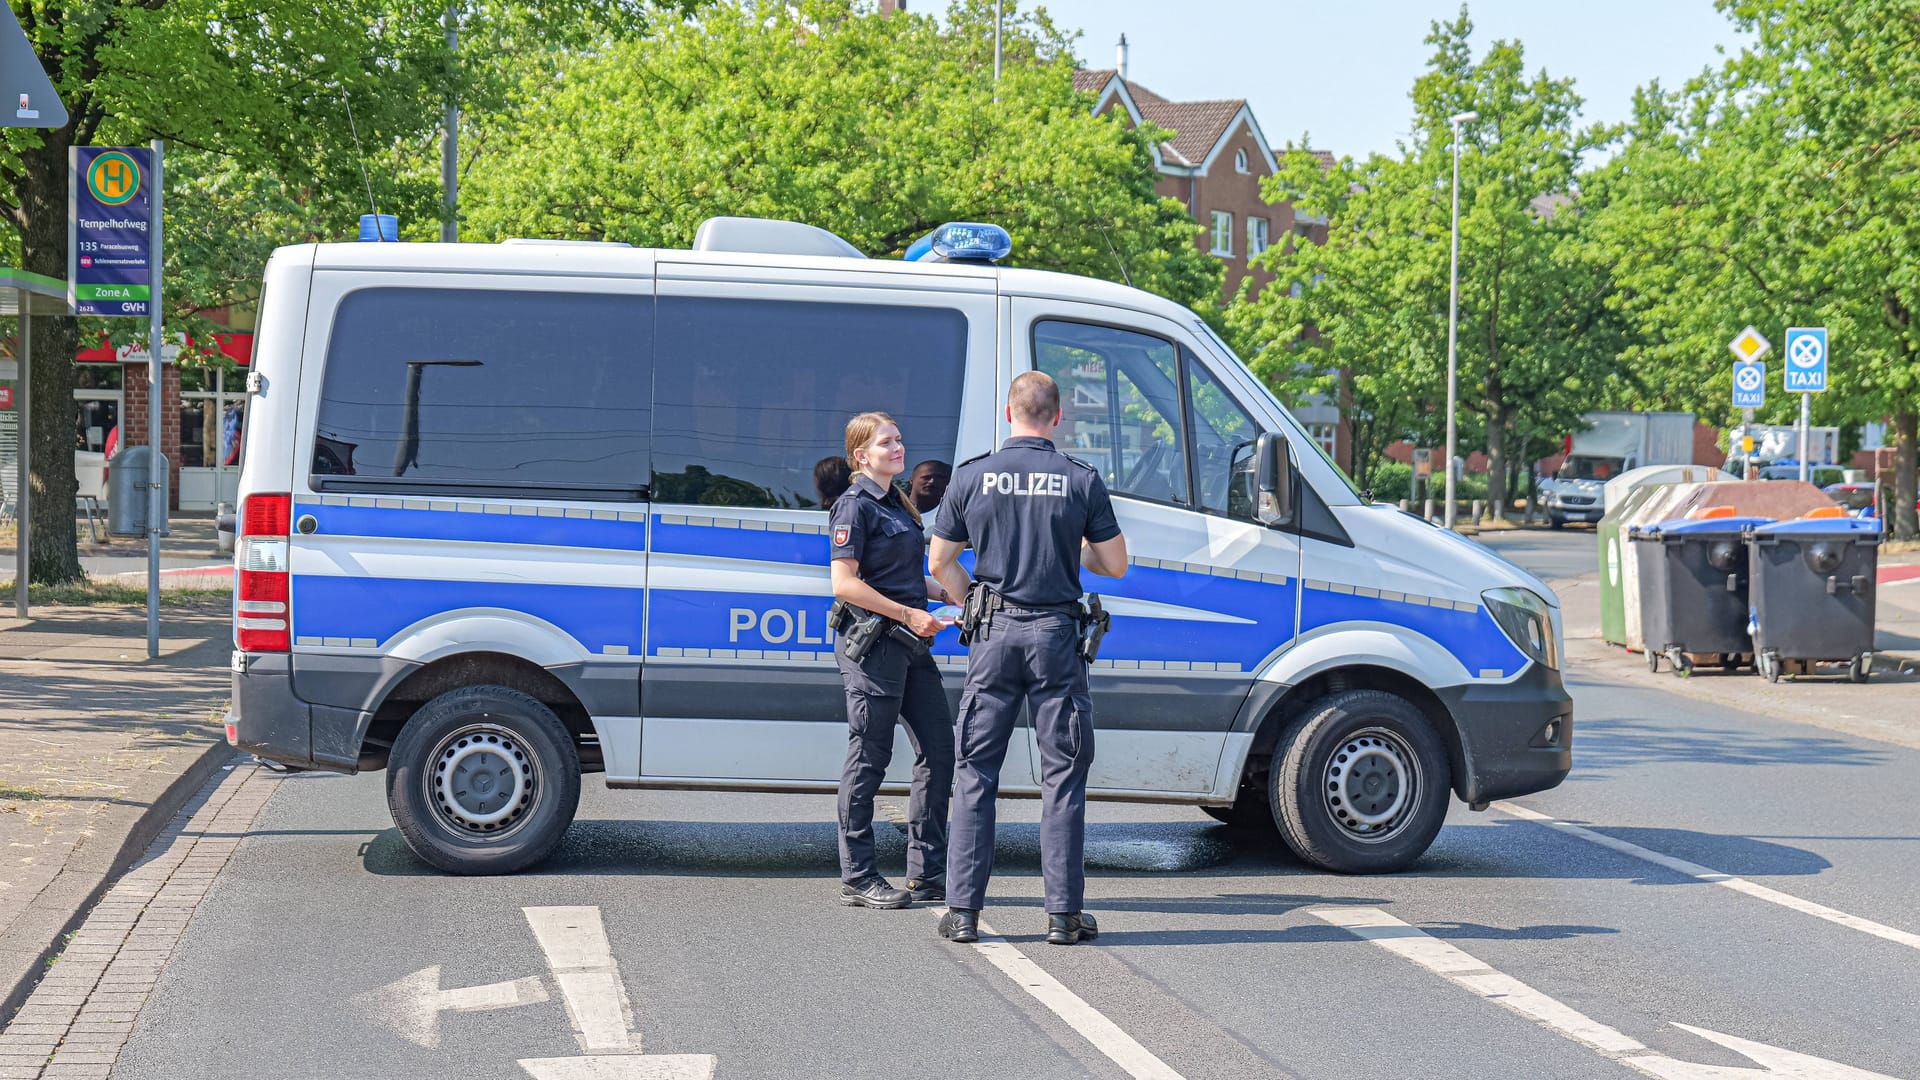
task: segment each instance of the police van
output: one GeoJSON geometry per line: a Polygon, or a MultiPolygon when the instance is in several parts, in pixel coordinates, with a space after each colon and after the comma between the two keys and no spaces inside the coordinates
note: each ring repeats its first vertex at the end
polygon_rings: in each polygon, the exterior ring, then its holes
{"type": "MultiPolygon", "coordinates": [[[[897,260],[870,260],[835,235],[799,223],[722,218],[705,223],[690,251],[558,242],[309,244],[275,251],[265,272],[242,455],[229,742],[286,765],[348,773],[381,768],[397,828],[421,859],[451,873],[512,873],[548,855],[574,818],[583,773],[619,788],[831,792],[847,742],[842,685],[832,655],[827,523],[847,417],[875,409],[897,418],[928,514],[952,465],[995,448],[1009,433],[1002,402],[1012,377],[1037,368],[1061,385],[1060,447],[1101,472],[1128,540],[1129,572],[1096,585],[1113,620],[1091,673],[1097,732],[1092,798],[1191,804],[1224,821],[1272,830],[1308,863],[1339,872],[1403,869],[1431,844],[1454,795],[1472,807],[1558,785],[1571,767],[1572,710],[1559,672],[1560,610],[1546,585],[1474,543],[1393,508],[1369,504],[1233,353],[1191,310],[1129,287],[1063,274],[994,266],[1011,242],[993,226],[944,226],[897,260]]],[[[1038,752],[1023,725],[1003,769],[1002,794],[1038,794],[1038,752]]],[[[967,661],[951,629],[933,644],[956,699],[967,661]]],[[[901,752],[886,779],[903,792],[912,755],[901,752]]]]}

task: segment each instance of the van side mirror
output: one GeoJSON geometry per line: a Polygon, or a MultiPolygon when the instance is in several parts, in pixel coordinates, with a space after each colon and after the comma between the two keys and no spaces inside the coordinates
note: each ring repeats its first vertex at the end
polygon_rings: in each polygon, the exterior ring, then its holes
{"type": "Polygon", "coordinates": [[[1292,523],[1294,518],[1293,495],[1293,470],[1287,440],[1280,434],[1268,432],[1259,435],[1255,446],[1255,517],[1261,523],[1270,527],[1292,523]]]}

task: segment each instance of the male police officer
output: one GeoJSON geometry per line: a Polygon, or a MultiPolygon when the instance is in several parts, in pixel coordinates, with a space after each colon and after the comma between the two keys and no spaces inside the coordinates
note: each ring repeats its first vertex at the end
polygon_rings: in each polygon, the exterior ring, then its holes
{"type": "Polygon", "coordinates": [[[1013,435],[998,452],[972,459],[955,470],[930,543],[929,569],[951,596],[967,595],[968,575],[956,560],[969,541],[975,549],[978,587],[995,593],[997,610],[974,631],[967,676],[956,723],[956,783],[949,839],[946,914],[939,934],[958,943],[978,941],[978,919],[994,854],[995,801],[1003,759],[1023,701],[1031,706],[1041,758],[1042,806],[1041,851],[1050,944],[1071,944],[1098,936],[1094,919],[1083,912],[1085,791],[1094,749],[1091,699],[1080,647],[1080,566],[1117,579],[1126,569],[1126,548],[1106,488],[1094,469],[1058,451],[1050,438],[1062,418],[1058,385],[1043,372],[1027,372],[1012,381],[1006,408],[1013,435]]]}

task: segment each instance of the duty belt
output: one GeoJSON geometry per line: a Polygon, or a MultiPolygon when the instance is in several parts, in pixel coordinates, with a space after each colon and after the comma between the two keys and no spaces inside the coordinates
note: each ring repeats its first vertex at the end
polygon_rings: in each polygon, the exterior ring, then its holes
{"type": "Polygon", "coordinates": [[[882,637],[890,637],[914,653],[926,653],[931,651],[927,641],[915,634],[902,623],[841,600],[835,600],[829,611],[828,626],[844,640],[846,657],[857,664],[862,662],[882,637]]]}
{"type": "Polygon", "coordinates": [[[1047,605],[1010,604],[990,587],[976,580],[967,595],[960,622],[960,643],[964,646],[976,641],[986,641],[990,635],[992,615],[998,611],[1059,613],[1072,617],[1079,624],[1080,636],[1078,651],[1085,663],[1091,664],[1097,657],[1101,642],[1110,625],[1110,618],[1097,594],[1089,594],[1084,601],[1047,605]]]}

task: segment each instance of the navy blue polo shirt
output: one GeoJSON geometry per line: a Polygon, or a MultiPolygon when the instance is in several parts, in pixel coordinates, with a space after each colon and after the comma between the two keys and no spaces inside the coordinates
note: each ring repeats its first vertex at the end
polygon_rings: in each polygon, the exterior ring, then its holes
{"type": "Polygon", "coordinates": [[[966,461],[954,471],[935,525],[935,535],[952,542],[971,543],[976,552],[975,578],[992,587],[1006,602],[1019,606],[1042,606],[1069,603],[1081,597],[1080,540],[1099,543],[1121,535],[1108,492],[1095,469],[1060,452],[1049,439],[1034,437],[1008,438],[999,451],[966,461]]]}
{"type": "Polygon", "coordinates": [[[925,578],[925,537],[921,526],[909,512],[898,489],[883,488],[865,473],[856,473],[851,487],[834,502],[830,514],[830,559],[856,559],[860,578],[888,599],[907,606],[925,610],[928,596],[925,578]]]}

